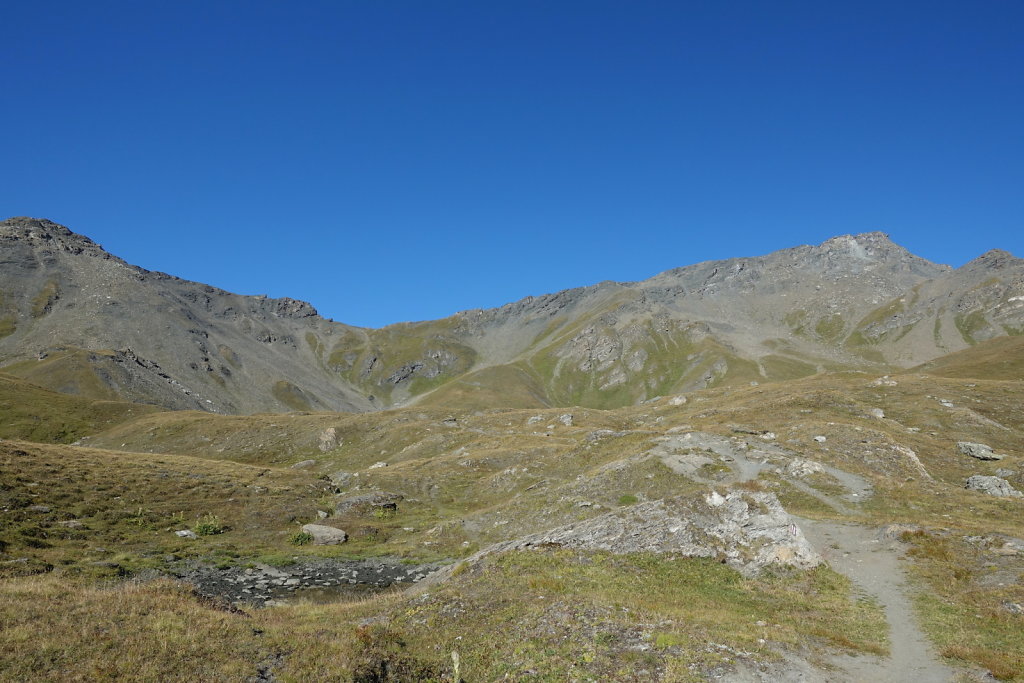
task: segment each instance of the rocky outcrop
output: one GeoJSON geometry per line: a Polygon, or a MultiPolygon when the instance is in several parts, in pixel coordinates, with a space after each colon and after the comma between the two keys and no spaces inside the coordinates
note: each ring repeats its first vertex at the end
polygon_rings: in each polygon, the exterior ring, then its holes
{"type": "MultiPolygon", "coordinates": [[[[492,554],[534,548],[557,547],[622,554],[647,552],[689,557],[717,557],[746,575],[755,575],[768,566],[785,566],[807,570],[821,564],[822,559],[809,544],[802,531],[784,509],[773,493],[736,491],[723,496],[714,491],[697,498],[643,502],[580,522],[496,544],[482,550],[464,561],[471,565],[492,554]]],[[[428,579],[432,583],[445,580],[455,568],[447,567],[428,579]]]]}
{"type": "Polygon", "coordinates": [[[975,475],[968,478],[966,482],[965,488],[972,490],[976,490],[993,496],[1004,497],[1024,497],[1024,494],[1012,487],[1008,481],[999,477],[993,476],[975,475]]]}

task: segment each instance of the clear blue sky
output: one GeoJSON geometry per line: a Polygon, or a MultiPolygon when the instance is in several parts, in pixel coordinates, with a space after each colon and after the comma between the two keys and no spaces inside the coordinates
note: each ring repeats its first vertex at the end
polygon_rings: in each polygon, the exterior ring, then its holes
{"type": "Polygon", "coordinates": [[[634,280],[698,261],[767,252],[844,233],[882,230],[919,255],[956,266],[995,246],[1024,254],[1024,1],[900,2],[708,2],[366,1],[287,2],[195,0],[110,2],[6,2],[1,9],[0,214],[48,217],[85,234],[132,263],[244,293],[302,298],[336,320],[366,326],[431,318],[606,279],[634,280]]]}

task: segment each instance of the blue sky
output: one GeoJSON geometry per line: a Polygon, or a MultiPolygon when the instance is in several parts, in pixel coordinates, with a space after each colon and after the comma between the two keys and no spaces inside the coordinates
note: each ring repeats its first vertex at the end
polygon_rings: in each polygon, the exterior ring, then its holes
{"type": "Polygon", "coordinates": [[[365,326],[431,318],[602,280],[635,280],[697,261],[763,253],[844,233],[882,230],[919,255],[956,266],[995,246],[1024,255],[1024,4],[1016,0],[900,2],[468,2],[293,2],[77,2],[5,3],[0,10],[0,78],[5,96],[1,108],[0,214],[48,217],[87,235],[132,263],[236,291],[309,299],[326,317],[365,326]]]}

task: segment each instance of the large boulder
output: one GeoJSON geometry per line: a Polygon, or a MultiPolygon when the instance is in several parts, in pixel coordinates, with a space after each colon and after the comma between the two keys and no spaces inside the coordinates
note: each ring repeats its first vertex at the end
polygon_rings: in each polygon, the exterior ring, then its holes
{"type": "Polygon", "coordinates": [[[1003,459],[1003,455],[994,453],[991,447],[985,444],[970,442],[957,442],[957,448],[960,453],[980,460],[989,461],[997,461],[1003,459]]]}
{"type": "Polygon", "coordinates": [[[328,526],[315,524],[306,524],[301,527],[302,531],[312,536],[314,545],[335,545],[345,543],[348,537],[347,533],[343,530],[328,526]]]}
{"type": "Polygon", "coordinates": [[[994,476],[975,475],[968,478],[966,483],[965,488],[982,492],[990,495],[1002,497],[1024,497],[1024,494],[1013,488],[1007,480],[994,476]]]}

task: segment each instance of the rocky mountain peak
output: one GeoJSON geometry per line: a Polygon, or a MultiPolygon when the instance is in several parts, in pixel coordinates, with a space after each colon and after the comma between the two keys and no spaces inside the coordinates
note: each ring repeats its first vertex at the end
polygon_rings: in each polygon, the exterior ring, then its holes
{"type": "Polygon", "coordinates": [[[105,258],[114,258],[99,245],[86,236],[74,232],[62,225],[46,219],[27,217],[12,217],[0,222],[0,240],[17,242],[36,247],[78,254],[84,253],[105,258]]]}
{"type": "Polygon", "coordinates": [[[1020,259],[1009,252],[1001,249],[991,249],[961,267],[968,270],[979,269],[999,269],[1014,265],[1020,264],[1024,259],[1020,259]]]}

